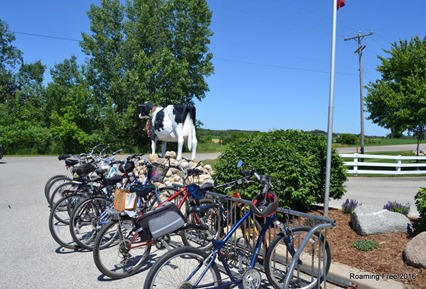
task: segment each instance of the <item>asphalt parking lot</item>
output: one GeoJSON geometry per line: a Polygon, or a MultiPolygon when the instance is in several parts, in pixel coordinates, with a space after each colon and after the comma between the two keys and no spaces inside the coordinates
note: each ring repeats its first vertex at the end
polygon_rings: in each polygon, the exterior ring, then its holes
{"type": "MultiPolygon", "coordinates": [[[[43,193],[45,183],[52,175],[64,173],[64,165],[54,157],[11,157],[5,156],[0,162],[0,221],[2,232],[0,240],[0,288],[16,289],[27,288],[63,289],[90,288],[141,288],[146,274],[147,270],[128,278],[121,280],[104,279],[94,264],[91,252],[74,251],[60,248],[52,238],[48,228],[49,209],[43,193]]],[[[405,177],[387,180],[351,178],[347,184],[348,192],[347,197],[355,197],[364,204],[374,200],[378,205],[401,196],[400,202],[408,201],[412,203],[411,199],[420,186],[426,186],[426,177],[409,178],[405,177]],[[364,193],[365,200],[361,198],[360,193],[364,193]]],[[[159,254],[154,247],[150,260],[155,260],[159,254]]],[[[336,202],[336,206],[341,205],[342,201],[336,202]]]]}

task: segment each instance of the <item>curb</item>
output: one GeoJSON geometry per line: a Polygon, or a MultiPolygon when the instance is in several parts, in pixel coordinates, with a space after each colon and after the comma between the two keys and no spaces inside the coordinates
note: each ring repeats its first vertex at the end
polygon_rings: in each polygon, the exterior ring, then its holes
{"type": "Polygon", "coordinates": [[[328,276],[328,283],[335,283],[332,281],[338,281],[338,285],[342,288],[346,288],[352,285],[358,285],[354,288],[361,289],[404,289],[405,287],[403,283],[392,280],[389,278],[395,277],[397,278],[396,274],[376,274],[369,272],[363,271],[359,269],[342,264],[334,262],[332,261],[328,276]]]}

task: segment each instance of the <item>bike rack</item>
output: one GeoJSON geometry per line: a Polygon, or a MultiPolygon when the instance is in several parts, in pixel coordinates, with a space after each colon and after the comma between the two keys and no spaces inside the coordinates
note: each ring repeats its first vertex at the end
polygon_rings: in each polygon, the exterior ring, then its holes
{"type": "MultiPolygon", "coordinates": [[[[288,288],[290,281],[293,277],[295,270],[299,270],[296,263],[298,260],[300,255],[309,242],[310,238],[317,232],[325,232],[322,236],[326,241],[326,236],[327,230],[332,228],[336,225],[336,221],[332,219],[324,217],[283,208],[279,208],[278,211],[286,216],[287,224],[290,227],[299,225],[305,222],[303,225],[308,226],[311,228],[303,240],[291,262],[284,281],[284,288],[288,288]],[[308,222],[308,225],[304,224],[308,222]]],[[[218,198],[222,201],[233,202],[237,202],[248,205],[252,202],[249,200],[241,199],[213,192],[207,192],[207,195],[213,198],[218,198]]],[[[327,282],[339,285],[346,286],[352,285],[332,275],[323,274],[320,272],[317,274],[325,276],[321,283],[317,283],[319,287],[322,283],[326,287],[327,282]]],[[[321,267],[325,269],[325,264],[321,267]]],[[[324,249],[319,251],[325,252],[324,249]]],[[[325,246],[325,242],[323,242],[323,246],[325,246]]],[[[320,275],[315,277],[320,278],[320,275]]]]}

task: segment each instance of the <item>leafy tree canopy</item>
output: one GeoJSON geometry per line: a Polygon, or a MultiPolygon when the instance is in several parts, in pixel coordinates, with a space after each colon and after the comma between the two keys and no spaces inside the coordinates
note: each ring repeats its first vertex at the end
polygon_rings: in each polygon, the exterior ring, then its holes
{"type": "Polygon", "coordinates": [[[411,132],[420,142],[424,137],[426,126],[426,37],[422,40],[417,36],[408,41],[402,40],[391,44],[391,50],[383,50],[389,55],[387,58],[379,56],[381,63],[377,69],[381,74],[382,78],[373,83],[372,81],[367,85],[368,93],[366,100],[366,104],[367,110],[370,114],[369,118],[375,123],[385,128],[390,129],[394,137],[399,137],[406,131],[411,132]]]}

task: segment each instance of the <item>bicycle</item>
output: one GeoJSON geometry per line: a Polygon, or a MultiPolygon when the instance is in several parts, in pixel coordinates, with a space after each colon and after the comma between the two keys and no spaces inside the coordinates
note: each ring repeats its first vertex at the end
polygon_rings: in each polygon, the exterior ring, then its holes
{"type": "Polygon", "coordinates": [[[93,248],[93,243],[97,233],[100,229],[107,221],[105,218],[106,214],[106,209],[111,207],[113,202],[113,189],[119,187],[126,189],[132,185],[140,183],[138,179],[132,174],[135,167],[134,162],[140,159],[140,155],[133,155],[128,157],[126,161],[116,161],[110,164],[119,163],[119,171],[123,174],[118,177],[115,176],[116,172],[110,173],[114,170],[109,170],[109,171],[101,186],[96,189],[89,197],[81,201],[74,209],[70,217],[69,228],[71,235],[77,246],[83,249],[92,250],[93,248]]]}
{"type": "Polygon", "coordinates": [[[262,280],[260,272],[256,267],[259,260],[261,244],[267,230],[274,224],[281,231],[270,243],[263,261],[263,265],[269,283],[275,288],[313,288],[322,282],[329,269],[331,261],[330,249],[324,237],[319,233],[307,227],[299,227],[291,228],[280,222],[277,217],[278,202],[276,194],[270,191],[271,183],[270,176],[257,174],[255,170],[251,169],[250,174],[258,179],[262,186],[262,190],[253,200],[250,206],[250,210],[239,220],[221,240],[212,239],[213,249],[209,252],[188,246],[176,248],[164,254],[151,268],[145,280],[144,289],[159,288],[228,288],[232,286],[241,285],[245,288],[259,288],[262,280]],[[255,246],[254,251],[243,272],[236,272],[231,270],[233,266],[229,262],[227,246],[229,240],[241,225],[252,213],[265,219],[255,246]],[[226,279],[222,280],[219,270],[219,263],[223,269],[226,279]],[[292,274],[295,269],[297,274],[292,274]]]}
{"type": "MultiPolygon", "coordinates": [[[[72,171],[73,175],[72,179],[67,177],[55,179],[49,188],[50,196],[49,203],[52,208],[56,201],[63,197],[63,191],[76,190],[81,190],[81,189],[101,181],[106,178],[111,178],[119,174],[117,169],[115,166],[122,162],[118,161],[115,161],[113,156],[122,150],[115,151],[109,156],[103,156],[104,148],[97,157],[86,157],[84,162],[76,166],[72,167],[72,171]],[[53,191],[52,190],[53,185],[56,185],[53,191]]],[[[67,164],[68,159],[66,161],[67,164]]]]}
{"type": "MultiPolygon", "coordinates": [[[[90,178],[78,179],[62,185],[57,188],[61,191],[57,195],[63,197],[55,202],[50,212],[49,219],[49,229],[52,236],[57,243],[64,248],[74,249],[83,248],[91,250],[91,241],[94,237],[101,224],[98,223],[103,211],[111,204],[113,199],[112,195],[115,188],[128,185],[137,182],[136,178],[132,178],[128,175],[129,170],[133,170],[134,166],[127,167],[132,161],[126,163],[126,169],[122,169],[123,175],[118,175],[113,165],[109,171],[114,171],[113,175],[109,173],[105,178],[103,173],[90,178]],[[78,208],[78,212],[74,211],[78,208]]],[[[137,158],[136,154],[128,158],[137,158]]],[[[119,164],[123,161],[115,161],[119,164]]]]}
{"type": "MultiPolygon", "coordinates": [[[[146,228],[144,230],[144,221],[152,211],[140,211],[131,215],[110,210],[113,219],[99,231],[93,246],[93,255],[95,264],[101,273],[109,277],[115,279],[125,278],[138,272],[146,261],[150,253],[153,244],[159,249],[165,248],[171,251],[170,240],[170,234],[177,231],[194,230],[201,230],[208,231],[210,226],[206,217],[212,209],[218,206],[214,204],[194,207],[193,200],[197,201],[205,197],[205,189],[195,184],[188,184],[179,189],[172,187],[165,187],[161,189],[167,189],[168,197],[164,200],[159,202],[157,208],[160,208],[167,204],[174,203],[186,220],[190,216],[190,221],[186,221],[184,225],[169,233],[159,236],[152,236],[146,228]]],[[[154,200],[158,200],[159,196],[158,192],[151,190],[146,190],[138,193],[139,197],[143,197],[148,206],[152,205],[154,200]]],[[[198,173],[196,169],[185,170],[185,179],[198,173]]],[[[161,174],[165,174],[164,168],[154,171],[151,175],[161,179],[161,174]]]]}
{"type": "Polygon", "coordinates": [[[66,155],[59,155],[58,158],[59,161],[65,161],[65,174],[61,174],[55,175],[50,178],[46,181],[45,187],[44,189],[45,197],[50,206],[51,195],[58,186],[65,182],[68,182],[72,180],[75,166],[76,167],[79,165],[87,164],[95,162],[95,158],[93,155],[94,151],[100,146],[98,145],[93,147],[90,153],[82,153],[78,155],[74,155],[70,154],[66,155]]]}
{"type": "MultiPolygon", "coordinates": [[[[214,197],[215,193],[211,193],[210,195],[219,205],[219,209],[221,213],[222,221],[220,236],[223,236],[225,229],[230,228],[236,224],[237,220],[241,218],[250,208],[248,205],[240,201],[242,198],[240,189],[244,184],[254,182],[253,180],[250,180],[250,176],[244,176],[244,177],[222,184],[218,185],[213,188],[214,191],[218,191],[223,190],[226,195],[226,197],[216,198],[214,197]],[[230,194],[231,195],[225,193],[228,189],[234,189],[234,192],[230,194]],[[228,205],[230,201],[231,205],[228,205]]],[[[250,252],[253,250],[256,241],[261,229],[261,225],[257,219],[252,215],[240,225],[240,234],[236,234],[236,238],[232,240],[236,246],[244,248],[250,252]]],[[[264,246],[266,249],[266,242],[264,242],[264,246]]]]}

